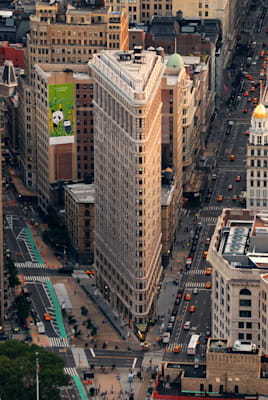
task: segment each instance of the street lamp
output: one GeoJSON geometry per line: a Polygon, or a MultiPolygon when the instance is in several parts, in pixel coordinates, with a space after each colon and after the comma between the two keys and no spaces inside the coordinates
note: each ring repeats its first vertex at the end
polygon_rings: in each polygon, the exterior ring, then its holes
{"type": "Polygon", "coordinates": [[[56,247],[61,246],[62,246],[64,250],[63,257],[63,266],[65,266],[66,251],[67,246],[64,244],[56,244],[56,247]]]}
{"type": "Polygon", "coordinates": [[[36,400],[39,400],[39,362],[38,357],[39,353],[37,351],[36,354],[36,400]]]}

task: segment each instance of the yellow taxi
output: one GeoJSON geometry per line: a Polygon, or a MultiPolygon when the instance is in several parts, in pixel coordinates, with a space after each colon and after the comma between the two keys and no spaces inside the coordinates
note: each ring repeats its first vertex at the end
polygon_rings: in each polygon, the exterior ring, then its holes
{"type": "Polygon", "coordinates": [[[191,295],[189,294],[185,294],[185,299],[186,301],[190,301],[191,299],[191,295]]]}
{"type": "Polygon", "coordinates": [[[208,283],[207,281],[205,285],[206,289],[210,289],[212,285],[210,281],[208,281],[208,283]]]}
{"type": "Polygon", "coordinates": [[[235,155],[233,154],[231,155],[230,156],[230,161],[235,161],[235,155]]]}
{"type": "Polygon", "coordinates": [[[258,103],[258,99],[257,98],[253,98],[252,102],[253,104],[257,104],[258,103]]]}
{"type": "Polygon", "coordinates": [[[189,307],[189,312],[192,313],[196,311],[196,306],[193,305],[189,307]]]}
{"type": "Polygon", "coordinates": [[[208,251],[204,251],[203,254],[203,258],[206,259],[207,257],[208,251]]]}
{"type": "Polygon", "coordinates": [[[250,91],[253,92],[255,91],[255,87],[253,86],[251,86],[250,91]]]}
{"type": "Polygon", "coordinates": [[[43,316],[44,314],[44,318],[46,321],[50,321],[51,319],[51,317],[49,313],[44,313],[43,316]]]}
{"type": "Polygon", "coordinates": [[[173,352],[175,353],[179,353],[180,351],[180,346],[174,346],[173,352]]]}
{"type": "Polygon", "coordinates": [[[248,97],[249,95],[248,91],[245,91],[244,93],[244,97],[248,97]]]}
{"type": "Polygon", "coordinates": [[[212,271],[212,269],[213,268],[210,267],[206,268],[205,274],[207,275],[211,275],[212,271]]]}
{"type": "Polygon", "coordinates": [[[217,202],[222,202],[223,200],[223,196],[222,195],[218,195],[217,200],[217,202]]]}
{"type": "Polygon", "coordinates": [[[87,270],[85,271],[87,275],[92,275],[93,277],[94,273],[94,271],[92,268],[91,270],[87,270]]]}

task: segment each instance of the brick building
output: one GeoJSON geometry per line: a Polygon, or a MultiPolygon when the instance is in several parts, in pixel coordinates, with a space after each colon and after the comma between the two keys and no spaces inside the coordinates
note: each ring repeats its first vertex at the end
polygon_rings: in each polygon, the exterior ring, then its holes
{"type": "Polygon", "coordinates": [[[85,184],[81,183],[79,184],[71,184],[65,186],[65,225],[71,243],[75,251],[76,251],[79,263],[90,264],[94,261],[94,215],[95,193],[95,188],[94,184],[85,184]]]}
{"type": "Polygon", "coordinates": [[[0,65],[4,65],[5,60],[9,60],[12,61],[14,67],[18,67],[22,69],[24,68],[24,49],[21,44],[10,44],[7,42],[0,42],[0,65]]]}

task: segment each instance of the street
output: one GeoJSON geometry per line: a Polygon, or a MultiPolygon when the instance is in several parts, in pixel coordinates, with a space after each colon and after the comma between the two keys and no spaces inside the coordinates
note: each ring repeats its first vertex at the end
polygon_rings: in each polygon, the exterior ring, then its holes
{"type": "MultiPolygon", "coordinates": [[[[173,292],[182,291],[182,295],[170,340],[164,355],[164,360],[173,361],[192,361],[196,358],[201,361],[205,360],[206,343],[211,331],[211,289],[205,289],[206,282],[211,281],[211,277],[206,274],[206,269],[209,265],[203,255],[207,248],[206,242],[213,234],[217,219],[223,208],[246,207],[239,203],[239,193],[246,190],[246,149],[248,138],[245,132],[249,130],[251,115],[256,105],[252,103],[253,97],[259,100],[260,94],[259,86],[253,91],[251,82],[243,75],[244,82],[242,91],[236,93],[236,101],[232,107],[223,102],[218,112],[216,124],[212,127],[207,146],[210,150],[207,159],[215,160],[215,167],[211,172],[216,175],[216,180],[211,180],[200,206],[195,206],[190,209],[186,217],[182,218],[180,229],[184,233],[184,245],[189,243],[189,250],[193,243],[196,232],[192,223],[193,219],[197,218],[198,222],[202,224],[202,229],[197,242],[195,251],[191,253],[192,261],[190,270],[183,269],[179,279],[179,286],[172,289],[173,292]],[[200,336],[200,343],[197,348],[195,357],[187,354],[187,349],[190,338],[195,334],[200,336]],[[233,125],[229,134],[228,132],[228,121],[233,121],[233,125]],[[190,320],[190,329],[184,329],[183,325],[190,320]],[[184,299],[188,293],[191,297],[190,302],[184,299]],[[191,306],[195,306],[195,312],[189,312],[191,306]],[[234,161],[230,160],[230,155],[234,155],[234,161]],[[244,96],[245,92],[249,92],[249,96],[244,96]],[[251,95],[251,101],[247,100],[251,95]],[[218,196],[223,196],[220,200],[218,196]],[[189,233],[185,235],[185,230],[189,233]],[[243,112],[246,108],[247,112],[243,112]]],[[[263,59],[258,56],[263,48],[263,42],[268,41],[268,37],[263,30],[257,31],[252,38],[257,44],[252,58],[254,65],[244,67],[257,83],[258,81],[263,59]]],[[[238,56],[232,61],[240,67],[242,59],[238,56]]],[[[263,24],[267,26],[267,13],[263,24]]],[[[173,263],[176,264],[176,258],[173,258],[173,263]]]]}

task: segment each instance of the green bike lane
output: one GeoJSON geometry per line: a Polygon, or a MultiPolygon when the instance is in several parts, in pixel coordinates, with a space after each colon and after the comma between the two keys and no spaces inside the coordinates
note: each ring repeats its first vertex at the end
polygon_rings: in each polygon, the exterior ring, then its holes
{"type": "MultiPolygon", "coordinates": [[[[65,329],[62,317],[60,306],[52,284],[49,278],[46,282],[47,287],[55,310],[56,318],[59,329],[60,334],[63,339],[67,339],[67,335],[65,329]]],[[[38,249],[36,245],[33,237],[29,229],[30,228],[24,228],[33,251],[39,263],[43,264],[43,261],[38,249]]],[[[81,400],[87,400],[88,398],[85,391],[82,383],[79,376],[77,375],[72,375],[73,381],[74,381],[78,391],[81,398],[81,400]]]]}

